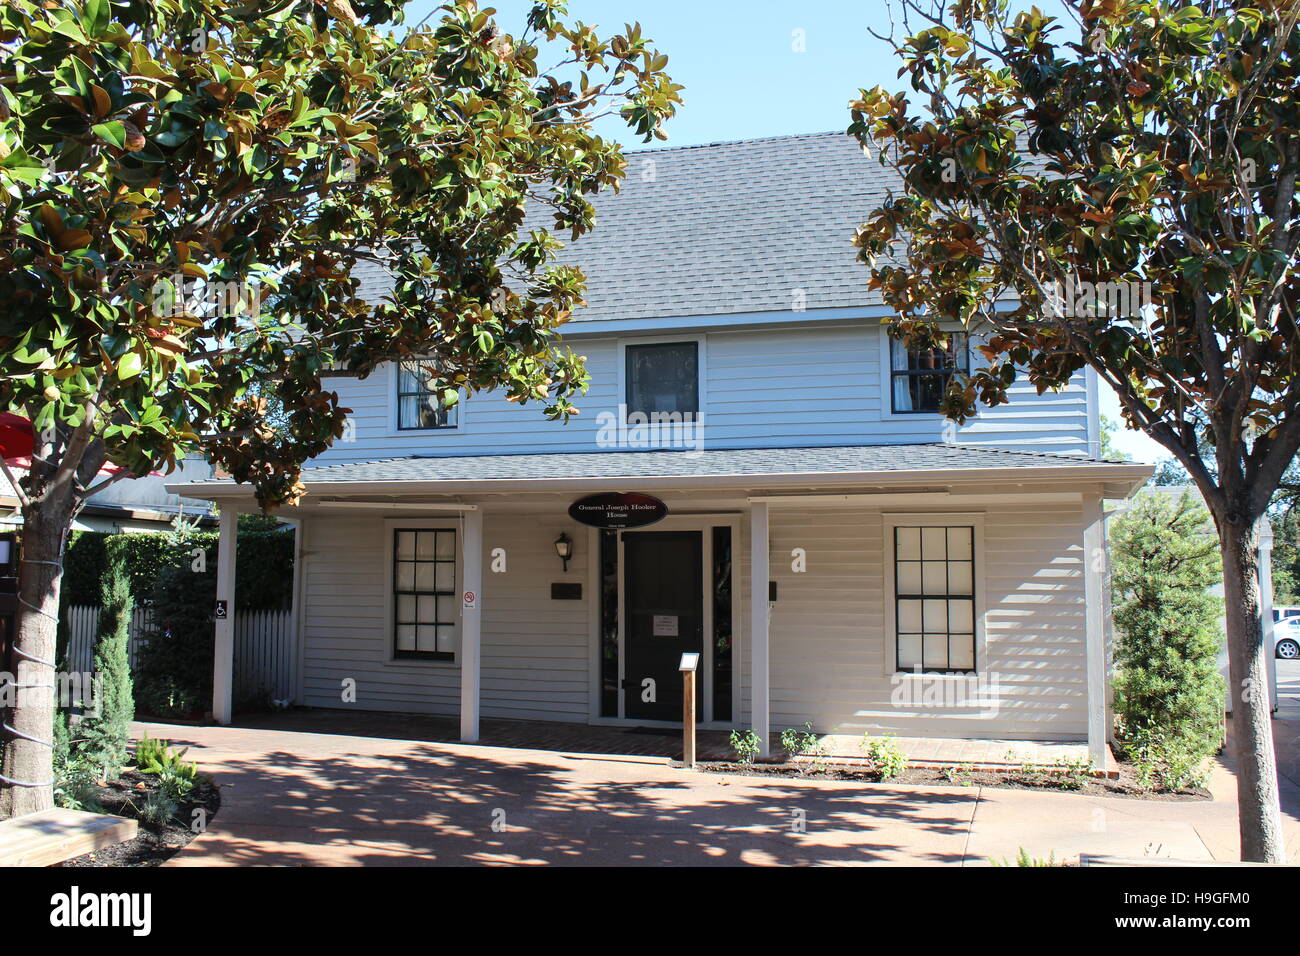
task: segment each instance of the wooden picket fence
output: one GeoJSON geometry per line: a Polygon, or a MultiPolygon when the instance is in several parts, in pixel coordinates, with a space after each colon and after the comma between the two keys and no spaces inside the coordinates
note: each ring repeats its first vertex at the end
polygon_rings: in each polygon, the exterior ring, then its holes
{"type": "MultiPolygon", "coordinates": [[[[290,610],[277,611],[240,611],[235,614],[234,693],[236,703],[260,698],[293,699],[296,690],[294,617],[290,610]]],[[[69,627],[68,666],[71,671],[91,671],[93,667],[93,650],[100,610],[99,606],[73,606],[68,609],[69,627]]],[[[130,667],[135,670],[139,652],[153,623],[151,608],[137,607],[133,612],[129,633],[128,649],[130,667]]]]}

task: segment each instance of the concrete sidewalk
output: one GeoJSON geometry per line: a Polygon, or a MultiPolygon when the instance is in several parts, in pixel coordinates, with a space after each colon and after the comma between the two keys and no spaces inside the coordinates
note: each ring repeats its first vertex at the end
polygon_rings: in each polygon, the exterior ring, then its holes
{"type": "MultiPolygon", "coordinates": [[[[1022,845],[1033,855],[1072,861],[1082,852],[1128,857],[1158,856],[1192,860],[1236,859],[1236,822],[1231,777],[1221,767],[1215,774],[1215,801],[1156,801],[973,787],[908,787],[850,782],[752,778],[673,769],[662,757],[603,755],[246,728],[149,725],[136,728],[191,748],[190,755],[222,785],[222,806],[211,828],[168,865],[807,865],[834,864],[987,865],[988,858],[1012,858],[1022,845]]],[[[1300,848],[1300,817],[1292,806],[1286,818],[1293,863],[1300,848]]]]}

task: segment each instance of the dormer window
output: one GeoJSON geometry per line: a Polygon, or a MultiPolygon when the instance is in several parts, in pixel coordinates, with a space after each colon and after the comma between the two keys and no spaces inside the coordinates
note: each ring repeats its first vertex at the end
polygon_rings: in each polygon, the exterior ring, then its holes
{"type": "Polygon", "coordinates": [[[400,363],[398,368],[397,397],[398,430],[430,430],[456,428],[457,424],[457,406],[444,406],[440,395],[429,385],[436,370],[436,363],[430,360],[408,360],[400,363]]]}
{"type": "Polygon", "coordinates": [[[969,372],[968,335],[963,332],[953,332],[948,335],[947,348],[917,349],[911,348],[901,339],[890,338],[892,411],[897,414],[922,413],[939,413],[943,396],[955,372],[969,372]]]}

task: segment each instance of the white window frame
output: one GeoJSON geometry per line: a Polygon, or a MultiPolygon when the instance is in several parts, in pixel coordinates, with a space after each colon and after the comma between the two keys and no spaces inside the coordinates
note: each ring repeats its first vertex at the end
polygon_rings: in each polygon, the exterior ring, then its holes
{"type": "MultiPolygon", "coordinates": [[[[702,423],[708,421],[707,408],[708,391],[706,387],[707,375],[707,336],[703,334],[682,334],[618,339],[617,360],[618,386],[616,406],[621,409],[622,424],[627,425],[627,386],[626,351],[628,346],[682,344],[693,343],[697,344],[697,419],[702,423]]],[[[659,440],[659,430],[673,427],[672,423],[647,424],[647,434],[652,442],[659,440]]]]}
{"type": "Polygon", "coordinates": [[[463,593],[464,549],[464,522],[458,519],[444,517],[435,518],[384,519],[385,563],[384,568],[385,624],[381,663],[391,667],[442,669],[459,667],[463,624],[463,608],[460,601],[454,602],[457,608],[456,631],[451,660],[442,660],[398,657],[396,653],[395,629],[396,625],[396,604],[394,571],[396,540],[396,532],[400,530],[451,530],[456,534],[455,574],[456,594],[463,593]]]}
{"type": "Polygon", "coordinates": [[[897,676],[912,679],[967,679],[987,674],[987,661],[985,573],[986,555],[984,540],[984,513],[887,512],[882,514],[882,551],[883,579],[882,586],[885,645],[884,650],[884,675],[890,678],[897,676]],[[901,527],[973,527],[974,655],[974,671],[956,673],[899,671],[897,664],[897,641],[895,580],[896,574],[895,529],[901,527]]]}
{"type": "MultiPolygon", "coordinates": [[[[941,422],[947,420],[942,412],[897,412],[893,411],[892,339],[886,326],[882,326],[879,331],[880,354],[879,373],[881,404],[881,416],[883,420],[900,421],[941,422]]],[[[976,336],[959,324],[941,323],[940,328],[946,332],[967,332],[966,357],[966,366],[968,370],[974,367],[974,361],[976,336]]]]}
{"type": "MultiPolygon", "coordinates": [[[[408,438],[414,436],[426,437],[463,434],[466,430],[466,420],[467,392],[463,389],[459,390],[460,397],[456,407],[457,421],[456,425],[429,429],[399,429],[399,405],[398,396],[400,363],[396,361],[386,362],[387,372],[385,376],[386,402],[388,411],[387,418],[387,438],[408,438]]],[[[427,357],[415,356],[411,360],[428,360],[427,357]]]]}

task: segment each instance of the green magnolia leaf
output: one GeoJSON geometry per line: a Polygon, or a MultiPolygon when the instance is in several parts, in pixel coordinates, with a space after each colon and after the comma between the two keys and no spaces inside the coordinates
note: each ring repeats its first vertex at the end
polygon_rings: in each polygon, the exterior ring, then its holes
{"type": "Polygon", "coordinates": [[[118,120],[96,124],[91,129],[102,139],[120,149],[124,149],[126,145],[126,130],[124,124],[118,120]]]}
{"type": "Polygon", "coordinates": [[[109,0],[86,0],[84,12],[82,18],[82,23],[90,37],[97,37],[103,34],[107,29],[109,24],[110,10],[109,0]]]}
{"type": "Polygon", "coordinates": [[[139,375],[142,369],[142,361],[140,355],[134,352],[126,352],[117,362],[117,378],[121,381],[126,381],[139,375]]]}
{"type": "Polygon", "coordinates": [[[555,331],[582,299],[585,279],[575,269],[553,269],[560,243],[543,229],[523,243],[516,233],[525,208],[548,205],[565,232],[579,238],[595,225],[589,196],[617,184],[627,164],[614,142],[590,132],[589,118],[635,104],[635,125],[648,140],[674,112],[681,97],[663,70],[667,62],[638,32],[613,43],[557,8],[540,15],[550,41],[583,61],[592,99],[555,116],[568,78],[537,74],[541,51],[521,27],[468,0],[448,0],[430,24],[401,23],[397,3],[353,3],[359,22],[311,0],[225,6],[196,0],[147,3],[77,0],[60,4],[0,3],[0,63],[0,189],[9,215],[0,218],[0,319],[22,335],[0,338],[0,366],[18,373],[0,378],[0,407],[62,417],[102,439],[109,459],[145,469],[199,450],[273,506],[296,499],[301,464],[331,446],[348,414],[321,375],[328,368],[367,374],[397,357],[429,354],[446,366],[441,399],[497,389],[564,421],[588,383],[585,368],[562,351],[555,331]],[[381,301],[362,301],[352,275],[377,265],[395,278],[381,301]],[[508,289],[496,265],[511,259],[522,280],[508,289]]]}

